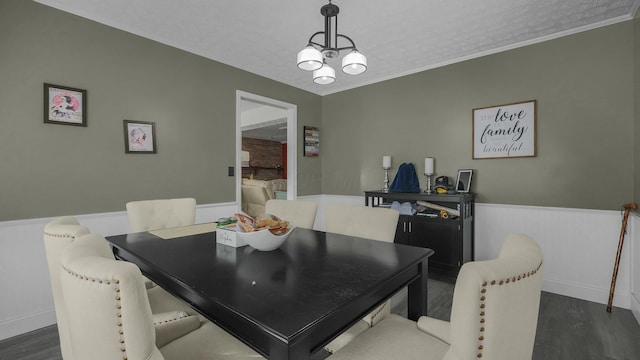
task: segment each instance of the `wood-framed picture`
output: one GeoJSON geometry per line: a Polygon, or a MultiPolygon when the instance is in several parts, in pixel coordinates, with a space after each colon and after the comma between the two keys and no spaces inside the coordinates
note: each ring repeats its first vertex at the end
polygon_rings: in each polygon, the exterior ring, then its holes
{"type": "Polygon", "coordinates": [[[536,116],[537,100],[526,101],[482,108],[473,109],[472,113],[473,123],[473,159],[511,158],[516,157],[536,157],[536,116]]]}
{"type": "Polygon", "coordinates": [[[46,83],[44,83],[44,122],[47,123],[87,127],[87,91],[80,89],[46,83]]]}
{"type": "Polygon", "coordinates": [[[157,153],[157,148],[155,132],[156,132],[155,126],[155,122],[151,122],[127,120],[123,120],[124,131],[125,151],[128,154],[132,153],[141,154],[153,154],[157,153]]]}
{"type": "Polygon", "coordinates": [[[319,157],[319,148],[320,144],[319,137],[319,128],[310,126],[304,126],[304,157],[319,157]]]}

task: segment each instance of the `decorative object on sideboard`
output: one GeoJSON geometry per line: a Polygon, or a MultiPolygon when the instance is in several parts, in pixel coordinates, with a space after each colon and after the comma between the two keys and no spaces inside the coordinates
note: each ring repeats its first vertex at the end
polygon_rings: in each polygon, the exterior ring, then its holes
{"type": "Polygon", "coordinates": [[[155,130],[155,122],[136,121],[128,120],[123,120],[125,148],[125,152],[128,154],[153,154],[157,153],[155,130]]]}
{"type": "Polygon", "coordinates": [[[511,158],[516,157],[536,157],[536,99],[523,102],[473,109],[473,132],[472,139],[473,159],[511,158]]]}
{"type": "Polygon", "coordinates": [[[383,156],[383,162],[384,178],[382,192],[386,192],[388,193],[390,189],[389,186],[389,171],[391,168],[391,156],[383,156]]]}
{"type": "Polygon", "coordinates": [[[87,127],[87,91],[80,89],[44,83],[44,122],[49,123],[87,127]]]}
{"type": "Polygon", "coordinates": [[[432,194],[433,192],[432,188],[431,177],[435,174],[434,167],[434,158],[430,157],[426,158],[425,159],[425,167],[424,174],[427,178],[426,182],[426,186],[424,192],[428,194],[432,194]]]}
{"type": "Polygon", "coordinates": [[[325,17],[325,24],[324,31],[315,32],[309,39],[307,46],[297,54],[297,64],[298,68],[308,71],[313,71],[313,81],[317,84],[324,85],[333,83],[335,80],[335,70],[327,64],[327,60],[331,60],[338,57],[343,50],[351,50],[342,60],[342,69],[344,73],[352,75],[357,75],[366,71],[367,67],[367,60],[365,56],[357,50],[354,41],[347,36],[338,33],[337,24],[337,16],[339,12],[339,7],[330,2],[322,7],[320,13],[325,17]],[[323,35],[324,39],[323,43],[314,42],[314,38],[319,35],[323,35]],[[338,44],[338,39],[344,39],[349,45],[340,47],[338,44]]]}

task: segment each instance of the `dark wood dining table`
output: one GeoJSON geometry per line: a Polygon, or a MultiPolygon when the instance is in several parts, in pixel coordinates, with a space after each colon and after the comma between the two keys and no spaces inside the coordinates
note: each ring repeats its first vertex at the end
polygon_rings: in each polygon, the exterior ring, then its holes
{"type": "Polygon", "coordinates": [[[414,320],[427,313],[427,279],[428,259],[434,250],[298,228],[297,227],[279,249],[271,251],[259,251],[248,246],[236,248],[216,243],[215,231],[163,239],[149,231],[107,237],[117,258],[136,264],[146,276],[171,293],[189,303],[200,313],[269,359],[307,359],[381,303],[408,285],[408,317],[414,320]]]}

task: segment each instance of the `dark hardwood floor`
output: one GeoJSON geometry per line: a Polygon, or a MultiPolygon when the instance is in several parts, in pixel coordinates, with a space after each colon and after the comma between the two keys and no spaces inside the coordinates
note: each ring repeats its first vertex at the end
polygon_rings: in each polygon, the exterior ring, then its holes
{"type": "MultiPolygon", "coordinates": [[[[533,360],[593,359],[598,360],[640,360],[640,326],[629,310],[614,307],[611,313],[607,313],[605,305],[549,293],[542,292],[540,310],[533,360]]],[[[57,329],[54,325],[9,339],[0,341],[0,359],[23,360],[61,360],[57,329]]],[[[429,313],[432,317],[449,320],[453,293],[453,283],[444,279],[434,278],[429,280],[429,313]]],[[[392,307],[392,312],[401,313],[407,310],[400,307],[392,307]]],[[[314,356],[315,360],[323,356],[314,356]]]]}

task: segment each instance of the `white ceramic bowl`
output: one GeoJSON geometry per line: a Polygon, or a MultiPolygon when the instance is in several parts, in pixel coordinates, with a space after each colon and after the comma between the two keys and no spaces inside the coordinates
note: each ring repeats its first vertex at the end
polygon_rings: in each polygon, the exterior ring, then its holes
{"type": "Polygon", "coordinates": [[[241,226],[237,226],[236,236],[245,241],[251,247],[261,251],[270,251],[279,248],[290,235],[294,228],[292,227],[285,233],[281,235],[274,235],[268,230],[264,230],[252,232],[244,232],[241,226]]]}

